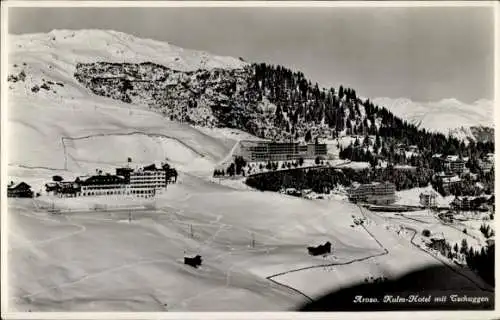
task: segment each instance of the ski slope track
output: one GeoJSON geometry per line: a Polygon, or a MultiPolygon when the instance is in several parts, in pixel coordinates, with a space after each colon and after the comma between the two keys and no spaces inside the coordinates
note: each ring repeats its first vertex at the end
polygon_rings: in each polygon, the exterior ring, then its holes
{"type": "MultiPolygon", "coordinates": [[[[36,199],[11,199],[8,204],[9,311],[281,311],[292,310],[330,290],[359,282],[371,275],[400,276],[413,268],[441,263],[416,247],[408,240],[385,228],[389,221],[373,214],[360,212],[357,206],[340,200],[315,201],[269,192],[232,188],[211,181],[213,170],[229,163],[241,140],[255,138],[246,133],[222,129],[199,128],[170,120],[142,105],[128,104],[93,94],[73,78],[76,63],[97,61],[138,63],[152,62],[183,71],[214,68],[242,68],[246,63],[234,58],[221,57],[111,31],[85,30],[79,31],[58,30],[45,34],[10,36],[8,73],[15,76],[24,71],[25,79],[8,83],[8,180],[26,182],[43,195],[36,199]],[[68,179],[94,173],[96,169],[112,172],[117,167],[129,164],[128,157],[133,167],[165,160],[179,171],[178,183],[169,185],[153,202],[141,202],[138,209],[121,209],[118,205],[131,199],[93,197],[61,199],[46,195],[42,187],[56,174],[68,179]],[[307,246],[326,242],[332,242],[334,254],[327,259],[307,255],[307,246]],[[195,269],[183,263],[184,254],[203,256],[203,265],[195,269]],[[354,217],[367,218],[367,225],[352,226],[354,217]],[[61,214],[52,214],[46,211],[53,204],[62,207],[61,214]],[[46,84],[49,89],[32,90],[46,84]],[[324,267],[333,268],[325,274],[324,267]],[[108,207],[97,209],[96,204],[108,207]]],[[[454,285],[457,289],[472,286],[471,281],[462,277],[454,285]]],[[[406,223],[416,227],[419,222],[402,217],[406,223]]]]}

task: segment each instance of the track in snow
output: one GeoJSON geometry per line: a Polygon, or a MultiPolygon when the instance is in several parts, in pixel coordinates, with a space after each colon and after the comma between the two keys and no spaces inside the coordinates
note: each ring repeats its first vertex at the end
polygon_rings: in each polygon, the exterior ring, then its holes
{"type": "Polygon", "coordinates": [[[96,137],[119,136],[123,136],[142,135],[154,138],[155,137],[159,137],[174,140],[181,144],[188,149],[200,157],[203,158],[207,157],[207,155],[200,152],[180,139],[179,138],[164,134],[152,133],[145,132],[141,131],[132,131],[134,132],[118,133],[106,133],[96,134],[78,137],[62,137],[61,142],[64,150],[64,154],[65,160],[64,170],[67,170],[68,153],[66,147],[65,140],[74,141],[87,139],[96,137]]]}
{"type": "Polygon", "coordinates": [[[409,227],[405,227],[405,228],[414,232],[414,233],[410,241],[413,246],[417,248],[421,251],[424,252],[432,257],[451,270],[455,273],[465,278],[471,282],[477,288],[482,291],[490,292],[494,293],[494,290],[487,288],[484,287],[479,284],[471,278],[468,276],[459,271],[458,270],[441,259],[432,254],[426,250],[423,249],[415,243],[414,244],[414,239],[415,237],[418,233],[416,229],[409,227]]]}
{"type": "MultiPolygon", "coordinates": [[[[477,288],[482,291],[490,292],[494,292],[494,290],[487,288],[484,287],[477,283],[476,281],[465,274],[461,272],[454,267],[444,261],[438,257],[434,255],[428,251],[422,248],[414,242],[414,239],[418,233],[418,232],[415,228],[407,226],[404,227],[414,233],[411,238],[410,242],[414,247],[430,256],[441,264],[442,264],[451,270],[455,273],[463,277],[469,281],[477,288]]],[[[449,225],[439,222],[441,224],[445,226],[449,226],[449,225]]],[[[422,223],[422,221],[414,219],[410,219],[417,221],[422,223]]],[[[360,209],[363,215],[365,214],[363,212],[360,206],[360,209]]],[[[408,217],[404,215],[400,215],[406,218],[408,218],[408,217]]]]}
{"type": "MultiPolygon", "coordinates": [[[[370,255],[362,258],[352,259],[352,260],[340,263],[332,263],[316,265],[312,266],[299,268],[279,273],[266,277],[266,279],[290,289],[302,295],[308,299],[312,302],[314,300],[299,290],[289,286],[281,283],[273,279],[273,278],[287,274],[301,271],[311,269],[327,267],[354,264],[352,263],[361,262],[373,258],[385,255],[389,253],[388,249],[362,224],[362,227],[379,246],[383,251],[377,254],[370,255]]],[[[366,217],[360,208],[362,214],[366,217]]]]}

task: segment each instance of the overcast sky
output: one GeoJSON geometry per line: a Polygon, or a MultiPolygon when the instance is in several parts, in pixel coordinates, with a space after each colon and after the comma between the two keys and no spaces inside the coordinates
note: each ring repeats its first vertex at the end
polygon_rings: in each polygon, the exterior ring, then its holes
{"type": "Polygon", "coordinates": [[[371,97],[409,98],[416,101],[431,101],[446,98],[455,98],[469,103],[479,99],[493,99],[494,57],[494,18],[492,8],[462,8],[9,8],[9,32],[14,34],[48,32],[54,29],[111,29],[171,43],[186,48],[204,50],[215,54],[242,57],[249,62],[265,62],[284,65],[303,72],[314,82],[326,87],[343,85],[353,87],[360,96],[371,97]]]}

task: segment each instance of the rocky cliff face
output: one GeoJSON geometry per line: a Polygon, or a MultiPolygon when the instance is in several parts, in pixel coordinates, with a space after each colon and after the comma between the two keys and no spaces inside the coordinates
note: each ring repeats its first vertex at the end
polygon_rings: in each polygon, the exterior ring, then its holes
{"type": "Polygon", "coordinates": [[[125,63],[124,64],[99,62],[97,63],[77,64],[74,76],[81,83],[95,94],[120,100],[128,103],[145,104],[173,120],[183,121],[196,125],[211,127],[226,127],[241,128],[255,135],[268,138],[283,138],[287,134],[272,125],[276,107],[263,98],[256,87],[255,82],[251,81],[253,70],[251,66],[240,69],[219,69],[201,70],[185,72],[171,69],[154,63],[143,63],[139,64],[125,63]]]}

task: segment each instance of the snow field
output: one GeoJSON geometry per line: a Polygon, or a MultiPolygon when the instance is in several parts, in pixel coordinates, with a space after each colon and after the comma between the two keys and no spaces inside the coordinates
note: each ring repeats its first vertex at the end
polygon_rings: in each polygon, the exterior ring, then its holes
{"type": "Polygon", "coordinates": [[[16,309],[30,308],[40,310],[80,310],[86,307],[96,310],[104,307],[151,311],[161,307],[154,300],[165,301],[174,310],[251,310],[252,306],[262,310],[282,310],[296,307],[304,298],[292,291],[266,280],[266,276],[292,268],[321,264],[323,259],[307,256],[306,246],[331,241],[341,260],[379,250],[365,234],[341,226],[342,221],[350,221],[350,215],[342,212],[332,214],[327,206],[318,211],[314,202],[298,199],[281,200],[285,205],[270,205],[281,195],[270,193],[244,192],[234,191],[185,174],[183,183],[169,187],[172,192],[159,199],[156,213],[134,213],[133,223],[127,223],[128,212],[73,214],[54,216],[44,213],[34,213],[32,208],[12,208],[12,229],[10,258],[13,264],[21,266],[10,281],[15,297],[25,297],[15,300],[16,309]],[[192,269],[182,264],[183,253],[203,255],[204,263],[200,269],[192,269]],[[37,265],[43,261],[51,261],[45,268],[37,265]],[[47,231],[57,229],[61,234],[54,235],[47,231]],[[167,202],[169,207],[162,207],[162,200],[167,202]],[[283,218],[289,211],[290,217],[283,218]],[[256,246],[251,247],[253,238],[256,246]],[[191,239],[190,228],[194,231],[191,239]]]}

